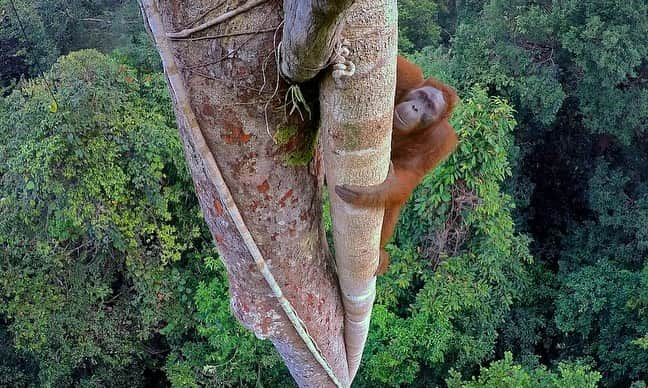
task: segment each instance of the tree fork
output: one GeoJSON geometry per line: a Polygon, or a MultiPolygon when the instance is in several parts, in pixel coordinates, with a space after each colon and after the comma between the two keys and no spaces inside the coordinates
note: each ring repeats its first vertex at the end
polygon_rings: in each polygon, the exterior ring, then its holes
{"type": "Polygon", "coordinates": [[[321,71],[328,67],[336,47],[339,43],[346,12],[355,0],[312,0],[308,1],[298,0],[284,0],[284,25],[281,54],[281,73],[289,80],[300,83],[312,79],[321,71]]]}

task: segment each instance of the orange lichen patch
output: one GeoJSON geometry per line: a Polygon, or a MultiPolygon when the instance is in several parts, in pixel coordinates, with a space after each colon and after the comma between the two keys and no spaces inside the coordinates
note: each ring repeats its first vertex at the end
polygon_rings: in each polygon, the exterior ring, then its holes
{"type": "Polygon", "coordinates": [[[269,316],[265,316],[259,325],[260,332],[262,335],[266,335],[269,333],[272,323],[272,318],[269,316]]]}
{"type": "Polygon", "coordinates": [[[200,111],[201,115],[208,117],[214,117],[216,113],[215,112],[214,106],[211,102],[210,98],[206,96],[204,96],[200,104],[200,111]]]}
{"type": "Polygon", "coordinates": [[[215,112],[213,107],[210,103],[206,102],[207,103],[203,103],[201,107],[201,113],[205,116],[211,117],[215,115],[215,112]]]}
{"type": "Polygon", "coordinates": [[[269,190],[269,183],[267,180],[263,180],[265,181],[261,184],[257,186],[257,190],[261,193],[265,193],[264,194],[269,190]]]}
{"type": "Polygon", "coordinates": [[[223,214],[223,210],[222,205],[221,205],[219,200],[215,198],[213,202],[214,208],[219,216],[220,216],[223,214]]]}
{"type": "Polygon", "coordinates": [[[287,200],[292,197],[293,193],[293,189],[289,189],[279,201],[279,205],[282,207],[285,207],[286,203],[286,199],[287,200]]]}
{"type": "Polygon", "coordinates": [[[307,303],[307,304],[311,306],[315,304],[315,296],[311,293],[307,293],[306,297],[307,303]]]}
{"type": "Polygon", "coordinates": [[[225,131],[222,135],[223,141],[228,144],[244,144],[250,141],[252,136],[250,134],[246,134],[241,128],[236,127],[225,131]]]}

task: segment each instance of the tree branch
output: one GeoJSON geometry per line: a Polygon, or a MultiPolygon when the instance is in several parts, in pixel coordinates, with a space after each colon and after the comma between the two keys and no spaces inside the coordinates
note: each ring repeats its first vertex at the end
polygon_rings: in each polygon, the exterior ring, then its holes
{"type": "Polygon", "coordinates": [[[245,35],[253,35],[257,34],[270,32],[274,32],[279,27],[274,27],[270,28],[257,30],[242,31],[220,34],[210,35],[192,38],[193,37],[179,38],[168,37],[173,40],[192,41],[208,40],[213,39],[218,39],[226,37],[231,37],[245,35]]]}
{"type": "Polygon", "coordinates": [[[81,21],[92,22],[93,22],[109,24],[109,25],[112,24],[112,21],[98,18],[82,18],[77,20],[81,21]]]}
{"type": "Polygon", "coordinates": [[[169,38],[185,38],[189,36],[194,33],[201,31],[225,21],[265,2],[269,0],[255,0],[240,7],[222,14],[215,18],[197,26],[193,28],[189,28],[178,32],[172,33],[168,33],[165,35],[169,38]]]}

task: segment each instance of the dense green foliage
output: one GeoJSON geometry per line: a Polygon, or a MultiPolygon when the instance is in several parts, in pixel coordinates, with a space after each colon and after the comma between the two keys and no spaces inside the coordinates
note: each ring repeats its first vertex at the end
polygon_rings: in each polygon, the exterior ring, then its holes
{"type": "MultiPolygon", "coordinates": [[[[41,79],[28,82],[0,103],[0,248],[3,258],[0,268],[0,289],[4,298],[0,311],[8,321],[17,349],[28,351],[38,360],[40,381],[43,385],[63,386],[74,382],[120,381],[120,369],[129,368],[135,359],[143,360],[146,349],[154,349],[150,330],[169,315],[185,313],[160,310],[160,302],[177,292],[171,272],[165,270],[169,264],[180,260],[185,253],[205,251],[205,244],[193,245],[200,233],[196,226],[200,219],[187,187],[191,187],[181,155],[181,150],[170,115],[169,104],[161,75],[147,75],[138,80],[133,70],[118,64],[93,50],[63,56],[51,71],[56,74],[58,109],[54,108],[52,98],[41,79]],[[83,376],[88,368],[96,371],[90,378],[83,376]]],[[[135,379],[133,375],[125,374],[123,379],[135,379]]]]}
{"type": "Polygon", "coordinates": [[[462,87],[478,82],[488,84],[494,91],[510,98],[528,122],[550,125],[566,96],[574,97],[578,101],[575,108],[580,111],[584,125],[593,132],[611,134],[627,145],[635,136],[645,131],[645,118],[648,113],[648,95],[645,88],[648,25],[648,4],[644,1],[604,1],[566,2],[544,1],[538,2],[493,0],[486,3],[478,18],[457,24],[452,46],[453,54],[449,65],[462,87]]]}
{"type": "Polygon", "coordinates": [[[566,387],[595,388],[601,377],[598,372],[591,372],[587,366],[561,363],[554,374],[543,367],[539,367],[530,371],[526,370],[520,366],[513,364],[511,352],[506,352],[503,360],[494,362],[487,368],[481,368],[479,377],[467,382],[461,380],[461,375],[455,371],[451,372],[452,377],[446,381],[449,388],[529,388],[538,387],[559,388],[566,387]]]}
{"type": "Polygon", "coordinates": [[[437,2],[431,0],[398,0],[399,24],[399,49],[406,51],[423,48],[437,43],[440,37],[440,29],[436,21],[437,2]]]}
{"type": "Polygon", "coordinates": [[[122,0],[39,0],[35,1],[17,0],[0,0],[0,70],[0,88],[9,86],[22,76],[37,76],[40,70],[45,71],[56,61],[58,55],[82,48],[97,48],[105,51],[117,48],[122,52],[129,52],[132,61],[149,70],[159,68],[159,58],[150,45],[142,44],[148,40],[144,33],[144,27],[137,8],[137,2],[122,0]]]}
{"type": "MultiPolygon", "coordinates": [[[[466,94],[474,84],[484,85],[491,94],[507,97],[517,109],[518,130],[514,133],[520,152],[509,153],[515,171],[506,188],[518,205],[513,214],[520,230],[527,231],[533,238],[532,251],[535,261],[529,270],[532,283],[513,304],[504,324],[500,326],[495,350],[498,358],[510,350],[526,369],[524,373],[531,376],[541,362],[552,367],[563,361],[582,360],[602,372],[602,384],[612,386],[627,386],[648,379],[648,352],[644,349],[647,327],[645,274],[648,269],[646,201],[647,164],[645,131],[648,120],[648,40],[648,5],[641,1],[532,2],[491,0],[453,5],[442,9],[443,28],[453,35],[448,45],[428,47],[411,54],[426,69],[449,80],[466,94]]],[[[501,386],[506,382],[481,376],[474,384],[501,386]]],[[[495,364],[500,369],[511,363],[495,364]]],[[[534,382],[543,386],[551,383],[534,382]]]]}
{"type": "Polygon", "coordinates": [[[281,362],[266,344],[260,347],[252,334],[243,330],[230,315],[223,267],[214,256],[210,234],[206,232],[184,161],[162,74],[138,74],[131,68],[95,51],[80,51],[60,58],[48,76],[56,78],[58,110],[42,80],[29,81],[0,102],[0,255],[0,295],[4,296],[0,311],[4,324],[0,342],[13,344],[15,352],[10,352],[0,365],[16,384],[30,375],[39,386],[139,386],[166,368],[169,380],[181,386],[197,377],[233,383],[256,381],[258,373],[286,378],[281,362]]]}
{"type": "MultiPolygon", "coordinates": [[[[462,142],[455,153],[420,184],[404,211],[389,249],[393,262],[388,274],[380,279],[369,339],[355,386],[544,387],[644,386],[648,379],[648,143],[648,6],[645,1],[407,1],[400,1],[400,50],[431,74],[458,88],[462,101],[451,120],[462,142]]],[[[114,0],[86,1],[14,1],[26,31],[23,36],[9,0],[0,0],[0,87],[5,87],[0,107],[0,387],[287,386],[291,378],[270,343],[258,340],[231,317],[225,272],[200,215],[156,53],[144,33],[135,2],[114,0]],[[46,71],[47,84],[39,75],[39,67],[46,71]]]]}
{"type": "Polygon", "coordinates": [[[15,12],[9,0],[1,0],[0,5],[0,70],[0,88],[9,86],[23,75],[38,75],[38,68],[50,65],[55,61],[58,51],[48,38],[44,24],[33,3],[29,2],[15,2],[15,12]],[[20,16],[20,23],[16,16],[16,10],[20,16]]]}
{"type": "Polygon", "coordinates": [[[497,336],[497,329],[528,281],[525,266],[530,260],[526,238],[515,233],[510,212],[512,198],[500,191],[501,182],[510,172],[507,155],[511,148],[513,121],[511,108],[501,100],[488,97],[483,90],[475,89],[465,97],[452,120],[458,131],[460,146],[447,162],[426,177],[414,194],[401,219],[395,241],[390,250],[393,258],[390,274],[379,282],[379,298],[374,310],[371,330],[359,386],[414,384],[428,386],[442,381],[450,367],[469,372],[477,363],[490,358],[497,336]]]}

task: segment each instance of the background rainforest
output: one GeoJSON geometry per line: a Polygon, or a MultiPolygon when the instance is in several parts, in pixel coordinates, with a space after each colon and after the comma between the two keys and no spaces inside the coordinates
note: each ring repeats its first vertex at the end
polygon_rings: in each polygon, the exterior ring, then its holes
{"type": "MultiPolygon", "coordinates": [[[[431,74],[457,87],[463,102],[452,119],[462,141],[457,153],[423,181],[405,210],[390,249],[393,263],[388,274],[379,280],[379,295],[361,371],[354,386],[548,387],[645,387],[648,380],[648,37],[648,3],[641,0],[524,1],[520,0],[400,0],[400,50],[431,74]]],[[[150,46],[135,1],[97,0],[14,0],[26,34],[22,32],[10,1],[0,1],[0,229],[0,387],[284,386],[288,372],[272,347],[242,328],[229,313],[226,276],[201,216],[186,167],[156,51],[150,46]],[[42,69],[51,86],[49,91],[38,71],[42,69]]]]}

